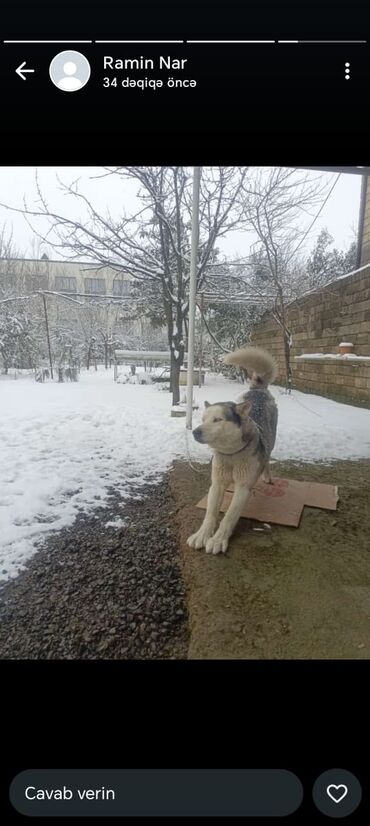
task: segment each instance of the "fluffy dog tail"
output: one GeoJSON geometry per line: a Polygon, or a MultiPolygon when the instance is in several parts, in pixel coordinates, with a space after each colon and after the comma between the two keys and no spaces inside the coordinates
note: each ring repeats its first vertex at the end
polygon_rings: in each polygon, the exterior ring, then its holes
{"type": "Polygon", "coordinates": [[[223,360],[225,364],[241,367],[247,374],[251,381],[251,388],[260,388],[265,387],[274,380],[277,372],[276,364],[272,356],[263,349],[256,347],[248,346],[226,355],[223,360]]]}

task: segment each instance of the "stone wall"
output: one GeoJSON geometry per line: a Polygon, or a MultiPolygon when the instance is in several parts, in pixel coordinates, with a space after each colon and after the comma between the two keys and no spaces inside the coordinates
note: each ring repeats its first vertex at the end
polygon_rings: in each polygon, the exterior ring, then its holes
{"type": "MultiPolygon", "coordinates": [[[[300,389],[346,400],[370,401],[370,362],[352,361],[346,357],[339,360],[314,360],[296,361],[295,357],[304,354],[337,354],[339,342],[348,341],[354,343],[354,354],[370,357],[370,263],[355,272],[328,285],[321,290],[306,295],[286,307],[287,322],[292,338],[292,386],[300,389]]],[[[259,324],[255,326],[252,335],[252,343],[268,350],[275,357],[278,367],[278,382],[285,383],[285,366],[282,333],[281,328],[268,312],[259,324]]]]}
{"type": "Polygon", "coordinates": [[[311,393],[317,393],[331,398],[355,403],[366,404],[370,403],[370,358],[357,359],[348,357],[328,358],[311,358],[302,356],[296,358],[293,368],[294,386],[311,393]]]}
{"type": "Polygon", "coordinates": [[[363,224],[361,230],[362,234],[361,249],[361,265],[363,265],[370,262],[370,185],[368,176],[364,176],[363,183],[363,190],[362,197],[364,200],[364,205],[363,224]]]}

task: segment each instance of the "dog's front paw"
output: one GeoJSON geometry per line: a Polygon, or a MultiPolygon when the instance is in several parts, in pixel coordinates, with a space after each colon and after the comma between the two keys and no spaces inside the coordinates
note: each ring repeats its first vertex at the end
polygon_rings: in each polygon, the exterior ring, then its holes
{"type": "Polygon", "coordinates": [[[202,525],[199,530],[188,538],[187,543],[190,547],[198,549],[205,547],[207,542],[214,532],[215,526],[213,525],[202,525]]]}
{"type": "Polygon", "coordinates": [[[206,543],[206,553],[213,554],[225,553],[228,547],[229,537],[223,533],[217,531],[214,536],[210,537],[206,543]]]}

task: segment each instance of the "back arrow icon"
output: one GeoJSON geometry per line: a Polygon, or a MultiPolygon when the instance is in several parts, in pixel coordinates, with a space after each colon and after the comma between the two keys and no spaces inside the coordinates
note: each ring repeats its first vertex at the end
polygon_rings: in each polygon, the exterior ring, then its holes
{"type": "Polygon", "coordinates": [[[25,75],[25,73],[33,72],[36,70],[32,69],[28,69],[24,68],[26,65],[26,61],[22,61],[24,62],[18,66],[15,71],[23,80],[27,79],[25,75]]]}

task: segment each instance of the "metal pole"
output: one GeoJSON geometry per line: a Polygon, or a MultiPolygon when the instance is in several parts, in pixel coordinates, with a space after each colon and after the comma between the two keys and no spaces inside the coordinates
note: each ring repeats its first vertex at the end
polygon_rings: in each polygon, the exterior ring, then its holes
{"type": "Polygon", "coordinates": [[[49,331],[48,319],[46,303],[45,294],[43,293],[42,295],[44,307],[45,322],[46,328],[47,339],[49,358],[51,377],[53,380],[53,370],[52,359],[50,342],[49,331]]]}
{"type": "Polygon", "coordinates": [[[192,216],[191,254],[190,269],[189,304],[188,356],[187,371],[187,397],[186,428],[191,430],[192,426],[193,390],[194,347],[195,325],[196,292],[197,278],[197,265],[199,234],[199,199],[200,187],[201,167],[194,167],[193,174],[192,216]]]}
{"type": "Polygon", "coordinates": [[[204,301],[204,294],[205,293],[201,292],[200,301],[200,312],[201,316],[200,323],[200,331],[199,354],[199,389],[202,385],[202,372],[203,350],[203,323],[204,301]]]}

